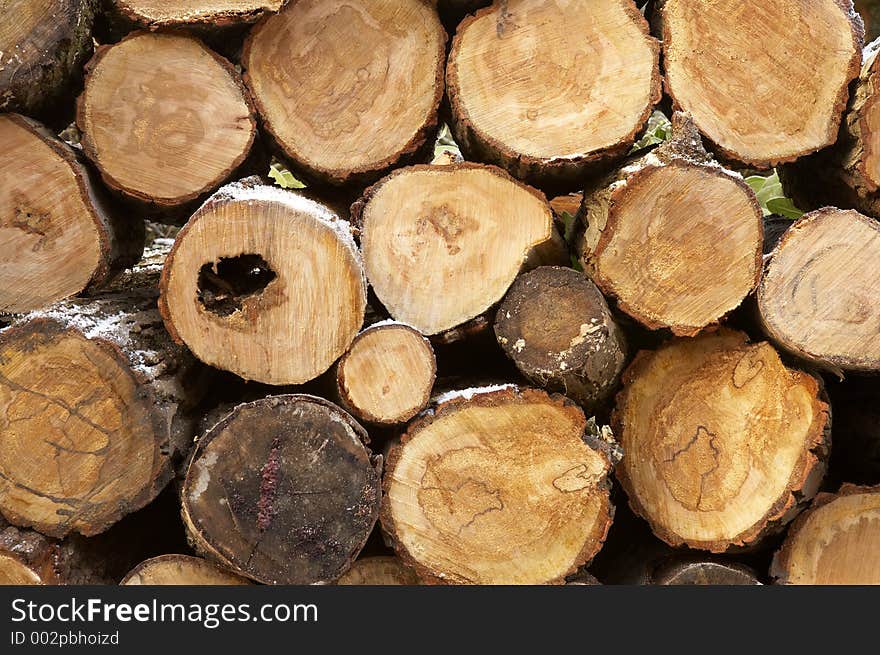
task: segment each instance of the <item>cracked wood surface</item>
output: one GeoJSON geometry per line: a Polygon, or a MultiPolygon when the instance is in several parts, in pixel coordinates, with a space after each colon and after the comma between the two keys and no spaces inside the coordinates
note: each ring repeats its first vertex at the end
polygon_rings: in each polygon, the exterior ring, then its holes
{"type": "Polygon", "coordinates": [[[589,561],[602,546],[613,512],[609,496],[610,459],[599,445],[585,438],[586,417],[571,401],[536,390],[502,389],[446,401],[411,423],[400,444],[391,449],[386,475],[382,525],[402,559],[415,567],[421,579],[437,583],[500,584],[532,584],[561,583],[566,576],[589,561]]]}
{"type": "Polygon", "coordinates": [[[824,472],[829,446],[826,431],[830,424],[829,406],[821,400],[819,381],[808,374],[784,367],[776,351],[767,343],[748,344],[744,334],[724,329],[692,339],[672,340],[653,352],[642,351],[624,373],[624,386],[618,397],[612,425],[626,453],[616,472],[635,512],[645,518],[659,538],[674,546],[682,545],[718,552],[757,541],[778,525],[786,522],[815,494],[824,472]]]}
{"type": "Polygon", "coordinates": [[[421,148],[436,128],[438,110],[443,92],[446,35],[433,5],[421,0],[377,0],[367,3],[344,0],[302,0],[292,3],[254,28],[244,47],[241,60],[247,72],[245,78],[267,129],[287,156],[308,173],[332,185],[374,178],[421,148]]]}
{"type": "Polygon", "coordinates": [[[381,459],[372,455],[365,446],[367,434],[348,414],[329,402],[307,395],[274,396],[239,406],[200,439],[188,469],[182,491],[182,515],[194,548],[204,555],[253,580],[268,584],[307,584],[332,582],[348,569],[366,541],[378,517],[381,496],[380,479],[381,459]]]}

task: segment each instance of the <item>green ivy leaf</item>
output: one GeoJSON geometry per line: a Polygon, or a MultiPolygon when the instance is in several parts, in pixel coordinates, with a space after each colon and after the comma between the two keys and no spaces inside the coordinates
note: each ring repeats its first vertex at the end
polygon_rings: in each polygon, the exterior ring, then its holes
{"type": "Polygon", "coordinates": [[[767,202],[767,208],[770,213],[776,214],[786,217],[784,218],[795,219],[800,218],[804,213],[793,204],[792,200],[786,197],[774,198],[767,202]]]}
{"type": "Polygon", "coordinates": [[[298,179],[286,168],[281,164],[277,162],[272,162],[268,175],[279,187],[286,189],[305,189],[307,185],[298,179]]]}
{"type": "Polygon", "coordinates": [[[770,176],[750,176],[744,179],[755,193],[762,210],[763,215],[777,214],[792,219],[800,218],[804,212],[797,208],[791,199],[785,196],[784,190],[775,168],[770,176]]]}

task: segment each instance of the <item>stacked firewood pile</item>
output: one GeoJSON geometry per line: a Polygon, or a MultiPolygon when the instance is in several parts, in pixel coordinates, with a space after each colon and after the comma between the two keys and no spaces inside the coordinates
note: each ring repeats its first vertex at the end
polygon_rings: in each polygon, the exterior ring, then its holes
{"type": "Polygon", "coordinates": [[[880,58],[850,0],[560,0],[161,0],[10,0],[0,20],[0,414],[0,583],[245,584],[614,584],[880,583],[880,420],[880,58]]]}

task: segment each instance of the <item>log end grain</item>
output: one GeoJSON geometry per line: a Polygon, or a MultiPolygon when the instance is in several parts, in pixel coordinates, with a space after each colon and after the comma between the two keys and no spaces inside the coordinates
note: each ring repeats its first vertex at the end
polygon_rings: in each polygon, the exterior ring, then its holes
{"type": "Polygon", "coordinates": [[[304,0],[293,3],[256,26],[247,41],[242,56],[247,82],[266,127],[285,154],[303,170],[322,181],[336,185],[372,179],[421,148],[436,127],[438,110],[443,91],[446,34],[433,6],[420,0],[383,0],[366,4],[347,0],[330,4],[317,0],[304,0]]]}
{"type": "Polygon", "coordinates": [[[158,556],[141,563],[128,573],[119,584],[128,586],[137,585],[163,585],[192,586],[213,585],[234,586],[251,584],[248,580],[232,573],[202,558],[176,554],[158,556]]]}
{"type": "Polygon", "coordinates": [[[776,351],[767,343],[748,344],[744,334],[726,330],[690,339],[673,340],[652,352],[642,351],[625,372],[612,423],[626,454],[616,472],[634,511],[648,521],[657,536],[670,544],[718,552],[753,543],[792,518],[802,504],[815,494],[824,473],[829,447],[830,407],[821,399],[820,381],[806,373],[784,367],[776,351]]]}
{"type": "Polygon", "coordinates": [[[239,406],[200,439],[188,469],[182,491],[182,516],[195,549],[244,576],[265,584],[307,584],[332,582],[348,569],[365,543],[377,519],[381,498],[380,475],[381,459],[373,457],[365,446],[366,433],[350,416],[332,404],[313,396],[275,396],[239,406]]]}
{"type": "Polygon", "coordinates": [[[385,556],[373,556],[359,559],[353,563],[350,569],[337,580],[336,585],[372,585],[390,586],[400,585],[411,586],[420,584],[418,577],[412,569],[404,565],[400,558],[385,556]]]}
{"type": "Polygon", "coordinates": [[[587,422],[582,411],[568,400],[539,391],[505,388],[452,394],[427,415],[412,422],[399,444],[391,450],[384,482],[386,496],[381,523],[401,558],[415,567],[421,579],[436,583],[500,584],[559,583],[593,558],[603,544],[613,513],[608,476],[612,465],[606,451],[586,436],[587,422]]]}

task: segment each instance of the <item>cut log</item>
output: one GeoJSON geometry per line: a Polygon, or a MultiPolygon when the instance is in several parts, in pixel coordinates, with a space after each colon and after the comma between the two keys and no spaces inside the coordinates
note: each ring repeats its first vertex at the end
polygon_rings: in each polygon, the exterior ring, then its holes
{"type": "Polygon", "coordinates": [[[775,556],[769,573],[781,584],[834,585],[880,585],[880,559],[876,556],[880,545],[880,487],[862,487],[845,484],[837,494],[819,494],[810,509],[802,514],[792,526],[783,545],[775,556]]]}
{"type": "Polygon", "coordinates": [[[864,61],[858,81],[853,90],[838,141],[834,147],[785,167],[779,173],[786,191],[800,208],[811,210],[831,206],[856,209],[873,217],[880,217],[880,148],[877,144],[880,127],[880,53],[880,38],[870,44],[864,51],[864,61]]]}
{"type": "Polygon", "coordinates": [[[339,360],[336,372],[337,392],[344,407],[358,418],[370,423],[391,425],[406,422],[428,405],[436,374],[436,360],[430,342],[415,329],[401,323],[383,322],[366,329],[357,336],[347,353],[339,360]]]}
{"type": "Polygon", "coordinates": [[[761,320],[766,331],[778,345],[795,355],[831,371],[880,371],[880,278],[872,271],[870,263],[880,258],[880,223],[854,211],[825,208],[804,216],[788,229],[770,256],[757,295],[761,320]]]}
{"type": "Polygon", "coordinates": [[[90,62],[84,92],[79,98],[77,124],[82,133],[82,149],[100,171],[107,185],[132,198],[162,207],[173,208],[194,200],[215,189],[232,175],[247,158],[256,137],[256,122],[243,83],[231,64],[195,38],[184,34],[137,32],[111,46],[101,46],[90,62]]]}
{"type": "Polygon", "coordinates": [[[570,401],[535,390],[502,389],[470,390],[440,399],[434,411],[411,423],[400,443],[392,448],[384,481],[386,495],[381,523],[399,555],[427,582],[469,584],[530,584],[559,583],[593,558],[601,547],[613,517],[608,476],[612,466],[609,443],[589,431],[583,412],[570,401]]]}
{"type": "Polygon", "coordinates": [[[307,584],[332,582],[348,569],[367,540],[377,520],[381,498],[381,457],[372,456],[365,446],[368,434],[346,413],[331,403],[312,396],[284,395],[241,405],[199,440],[184,483],[182,514],[195,550],[247,577],[265,584],[307,584]]]}
{"type": "Polygon", "coordinates": [[[411,586],[420,584],[419,580],[412,569],[405,566],[401,560],[395,557],[376,556],[359,559],[353,563],[350,569],[337,580],[336,585],[366,585],[377,586],[402,585],[411,586]]]}
{"type": "Polygon", "coordinates": [[[753,570],[741,564],[691,557],[679,557],[663,563],[656,568],[652,576],[651,584],[666,586],[698,585],[705,586],[710,585],[733,586],[757,585],[761,584],[753,570]]]}
{"type": "Polygon", "coordinates": [[[361,227],[361,244],[367,276],[378,298],[394,318],[408,324],[429,336],[455,328],[485,313],[498,302],[521,270],[546,263],[555,264],[565,260],[564,245],[554,227],[552,211],[542,194],[519,183],[498,168],[464,163],[444,166],[413,166],[396,171],[367,190],[363,198],[352,207],[352,220],[361,227]]]}
{"type": "Polygon", "coordinates": [[[304,383],[326,371],[348,348],[362,326],[366,304],[366,284],[361,260],[348,224],[325,207],[292,192],[246,180],[223,187],[202,206],[179,233],[164,268],[161,283],[160,309],[173,339],[185,344],[204,363],[232,372],[245,379],[278,385],[304,383]]]}
{"type": "Polygon", "coordinates": [[[266,14],[278,11],[287,0],[104,0],[106,11],[111,14],[111,20],[124,23],[134,28],[213,28],[253,23],[266,14]]]}
{"type": "Polygon", "coordinates": [[[126,220],[110,205],[86,167],[80,163],[71,148],[56,138],[40,124],[17,114],[2,114],[0,118],[0,141],[4,146],[0,156],[0,269],[0,313],[17,313],[35,310],[78,293],[88,287],[94,288],[105,284],[121,270],[137,262],[144,245],[144,225],[139,219],[126,220]]]}
{"type": "Polygon", "coordinates": [[[567,395],[583,407],[587,413],[594,413],[608,398],[615,388],[626,360],[626,348],[623,333],[614,320],[604,298],[593,282],[584,274],[569,268],[555,267],[540,267],[521,276],[514,282],[497,313],[494,328],[499,345],[514,362],[522,374],[534,384],[567,395]]]}
{"type": "Polygon", "coordinates": [[[690,113],[699,129],[726,156],[757,168],[768,168],[817,151],[834,143],[847,101],[849,83],[858,76],[864,28],[850,0],[785,0],[769,3],[758,0],[724,0],[708,3],[691,0],[666,0],[660,4],[658,17],[662,34],[666,89],[676,108],[690,113]]]}
{"type": "Polygon", "coordinates": [[[171,342],[156,308],[156,291],[154,286],[62,302],[40,312],[28,315],[0,333],[0,490],[0,512],[14,525],[33,527],[46,535],[62,537],[73,531],[89,536],[101,533],[119,519],[150,502],[172,477],[174,465],[186,454],[192,441],[192,410],[202,390],[194,360],[185,349],[171,342]]]}
{"type": "Polygon", "coordinates": [[[583,571],[578,573],[567,581],[565,585],[588,586],[595,586],[603,584],[594,576],[587,571],[583,571]]]}
{"type": "Polygon", "coordinates": [[[191,586],[214,585],[230,586],[251,584],[248,580],[225,570],[214,564],[202,558],[176,554],[159,556],[141,563],[125,576],[120,585],[163,585],[191,586]]]}
{"type": "Polygon", "coordinates": [[[631,0],[593,0],[587,12],[581,4],[554,0],[513,0],[497,2],[463,21],[457,29],[449,59],[447,83],[456,141],[470,158],[503,166],[514,176],[541,185],[576,186],[592,167],[627,154],[660,98],[659,45],[649,34],[648,24],[631,0]],[[612,110],[607,99],[614,98],[612,110]]]}
{"type": "Polygon", "coordinates": [[[66,118],[64,114],[72,111],[72,96],[82,79],[82,65],[92,51],[92,31],[95,13],[95,0],[6,0],[2,7],[4,19],[0,25],[0,112],[19,112],[45,119],[66,118]]]}
{"type": "Polygon", "coordinates": [[[802,504],[814,496],[824,474],[829,445],[830,414],[828,405],[820,399],[820,382],[808,374],[784,367],[776,351],[767,343],[748,344],[746,335],[726,329],[691,339],[677,339],[652,352],[642,351],[623,375],[624,387],[619,395],[612,423],[626,454],[616,472],[634,511],[648,521],[656,535],[671,545],[722,552],[737,546],[751,545],[794,517],[802,504]]]}
{"type": "Polygon", "coordinates": [[[762,251],[762,213],[756,197],[742,178],[709,161],[691,120],[679,112],[673,116],[673,137],[657,149],[607,177],[585,193],[581,215],[586,228],[577,244],[582,266],[602,291],[618,299],[618,307],[650,329],[669,328],[674,334],[692,336],[734,310],[757,285],[761,273],[762,251]]]}
{"type": "Polygon", "coordinates": [[[413,156],[429,139],[437,125],[437,114],[443,91],[446,35],[433,6],[421,0],[377,0],[366,4],[349,0],[298,0],[256,26],[245,44],[242,59],[247,81],[267,131],[271,133],[284,153],[303,171],[321,181],[338,184],[371,180],[407,157],[413,156]]]}

